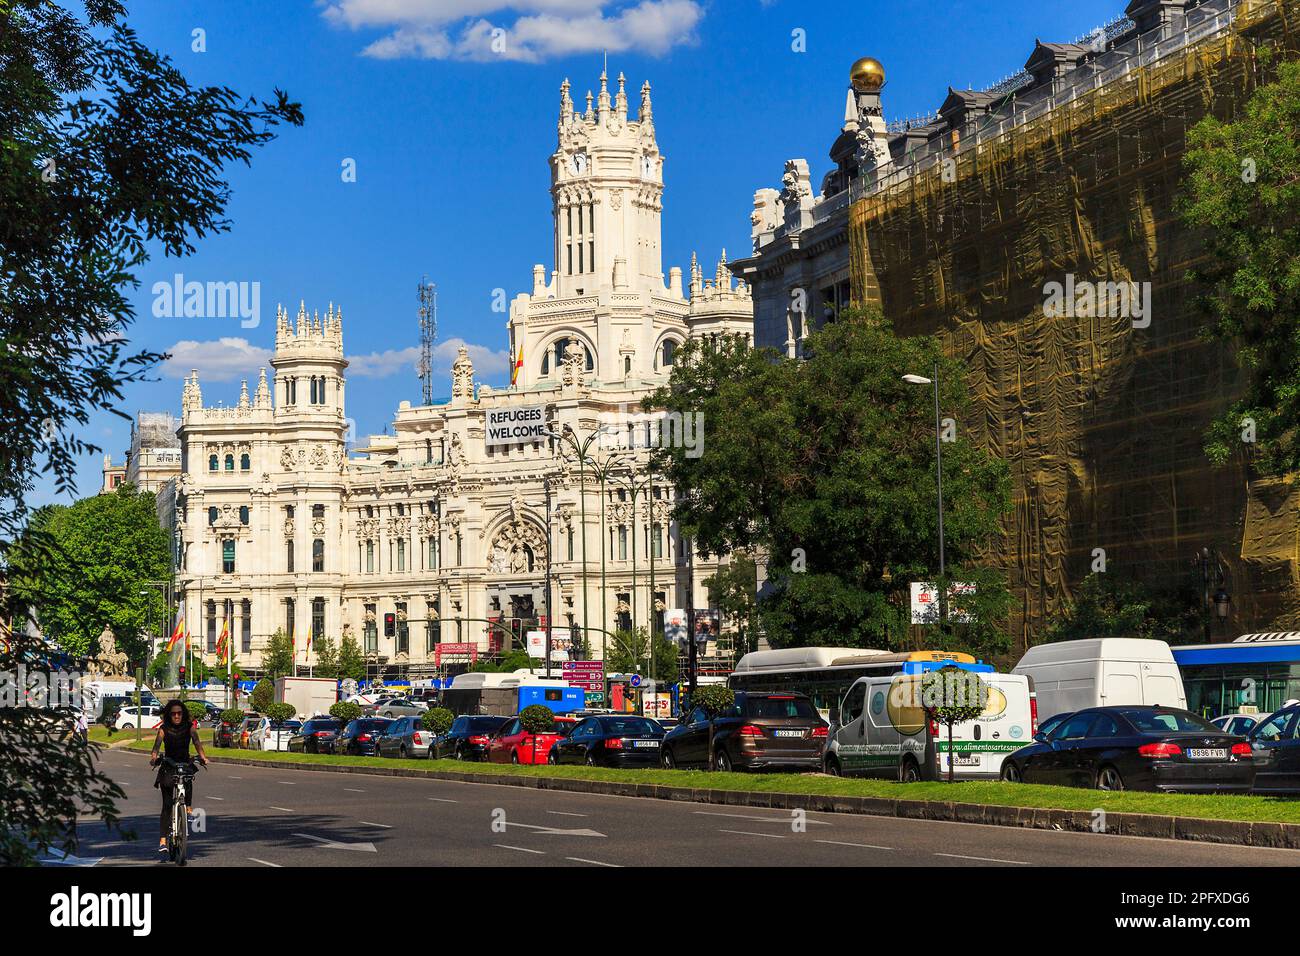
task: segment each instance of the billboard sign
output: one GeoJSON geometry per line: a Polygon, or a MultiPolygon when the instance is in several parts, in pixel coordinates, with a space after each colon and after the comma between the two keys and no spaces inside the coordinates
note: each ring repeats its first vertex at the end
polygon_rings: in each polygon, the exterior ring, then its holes
{"type": "Polygon", "coordinates": [[[490,409],[486,413],[486,443],[488,447],[509,446],[541,441],[547,438],[545,433],[546,423],[544,415],[545,407],[541,405],[519,407],[519,406],[490,409]]]}

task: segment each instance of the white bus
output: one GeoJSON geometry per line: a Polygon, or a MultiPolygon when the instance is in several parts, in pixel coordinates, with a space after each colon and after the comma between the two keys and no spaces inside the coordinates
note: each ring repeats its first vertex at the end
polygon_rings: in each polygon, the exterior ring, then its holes
{"type": "MultiPolygon", "coordinates": [[[[806,647],[752,652],[743,656],[728,679],[728,686],[734,689],[761,692],[797,692],[809,697],[823,718],[833,724],[838,723],[838,708],[848,690],[860,677],[889,676],[932,662],[948,662],[977,665],[975,657],[961,652],[919,651],[897,653],[872,649],[823,647],[806,647]]],[[[979,669],[993,670],[992,666],[982,665],[979,669]]]]}

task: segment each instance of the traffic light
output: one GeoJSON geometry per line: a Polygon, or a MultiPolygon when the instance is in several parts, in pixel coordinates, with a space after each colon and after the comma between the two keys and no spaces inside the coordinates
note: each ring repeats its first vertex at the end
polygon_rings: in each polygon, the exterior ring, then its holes
{"type": "Polygon", "coordinates": [[[391,637],[395,636],[395,627],[396,621],[394,612],[386,612],[384,615],[384,637],[391,637]]]}

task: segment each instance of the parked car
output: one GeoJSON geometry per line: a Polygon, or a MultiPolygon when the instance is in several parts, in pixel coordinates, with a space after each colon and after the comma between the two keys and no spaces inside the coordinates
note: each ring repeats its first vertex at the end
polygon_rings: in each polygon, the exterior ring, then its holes
{"type": "Polygon", "coordinates": [[[446,734],[437,738],[429,753],[431,758],[448,758],[456,760],[479,761],[486,759],[487,748],[490,736],[498,730],[509,718],[501,716],[485,715],[463,715],[456,718],[446,734]]]}
{"type": "Polygon", "coordinates": [[[1235,735],[1248,736],[1261,719],[1261,715],[1228,714],[1213,718],[1210,722],[1219,729],[1235,735]]]}
{"type": "Polygon", "coordinates": [[[214,747],[227,748],[238,746],[239,729],[243,723],[234,723],[218,719],[213,726],[212,743],[214,747]]]}
{"type": "Polygon", "coordinates": [[[418,701],[407,698],[390,698],[390,699],[378,701],[373,710],[377,715],[389,718],[393,718],[405,716],[419,716],[428,710],[428,705],[422,701],[418,701]]]}
{"type": "Polygon", "coordinates": [[[1264,718],[1249,734],[1256,770],[1254,791],[1264,793],[1300,793],[1300,706],[1292,705],[1264,718]]]}
{"type": "Polygon", "coordinates": [[[1199,792],[1248,792],[1255,782],[1256,769],[1250,744],[1241,736],[1229,734],[1189,711],[1162,706],[1122,706],[1082,709],[1058,725],[1049,735],[1039,732],[1033,743],[1009,754],[1003,762],[1002,777],[1005,781],[1089,787],[1105,790],[1145,790],[1199,792]]]}
{"type": "Polygon", "coordinates": [[[383,757],[422,758],[427,757],[434,734],[424,728],[422,716],[406,716],[395,719],[384,735],[377,739],[378,755],[383,757]]]}
{"type": "Polygon", "coordinates": [[[605,715],[586,718],[550,749],[548,760],[552,765],[570,763],[623,767],[638,766],[657,766],[660,762],[661,745],[665,735],[665,729],[657,720],[633,715],[605,715]]]}
{"type": "Polygon", "coordinates": [[[383,736],[392,723],[389,719],[381,717],[362,717],[350,721],[334,741],[331,752],[344,755],[372,756],[377,754],[377,738],[383,736]]]}
{"type": "Polygon", "coordinates": [[[236,739],[235,746],[239,749],[250,749],[250,743],[252,731],[258,724],[262,718],[262,715],[254,713],[247,713],[236,732],[236,739]]]}
{"type": "Polygon", "coordinates": [[[249,733],[248,749],[268,751],[287,751],[290,738],[301,728],[302,723],[296,720],[274,721],[269,717],[263,716],[254,726],[249,733]]]}
{"type": "MultiPolygon", "coordinates": [[[[823,751],[828,737],[828,726],[806,695],[767,693],[737,692],[732,710],[714,720],[713,741],[716,766],[724,771],[778,767],[789,767],[818,770],[822,767],[823,751]]],[[[667,733],[661,743],[661,759],[665,767],[706,766],[709,762],[710,731],[708,717],[702,709],[696,708],[682,724],[667,733]]]]}
{"type": "Polygon", "coordinates": [[[138,708],[132,705],[120,707],[113,726],[118,730],[139,728],[146,729],[155,729],[162,723],[161,708],[157,706],[142,706],[138,708]]]}
{"type": "Polygon", "coordinates": [[[548,753],[558,740],[563,739],[563,733],[553,731],[533,734],[524,728],[520,719],[516,717],[507,719],[489,739],[487,746],[487,760],[492,763],[535,764],[546,763],[548,753]]]}
{"type": "Polygon", "coordinates": [[[314,717],[303,722],[289,739],[287,745],[289,752],[316,753],[331,753],[333,742],[341,729],[341,723],[338,719],[314,717]]]}

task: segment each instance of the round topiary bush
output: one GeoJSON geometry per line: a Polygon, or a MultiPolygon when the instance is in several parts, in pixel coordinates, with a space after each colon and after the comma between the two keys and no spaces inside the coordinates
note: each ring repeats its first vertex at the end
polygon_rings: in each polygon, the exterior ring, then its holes
{"type": "Polygon", "coordinates": [[[296,714],[296,709],[292,704],[286,703],[273,703],[266,708],[265,713],[272,721],[279,723],[293,718],[296,714]]]}
{"type": "Polygon", "coordinates": [[[254,711],[261,713],[266,713],[268,707],[275,703],[274,697],[275,693],[274,685],[270,680],[263,678],[257,682],[250,696],[250,703],[254,711]]]}
{"type": "Polygon", "coordinates": [[[533,734],[548,733],[553,731],[555,725],[553,712],[543,705],[536,704],[526,707],[519,715],[520,723],[526,731],[533,734]]]}
{"type": "Polygon", "coordinates": [[[358,718],[362,716],[363,712],[361,706],[355,703],[347,701],[339,701],[330,707],[329,715],[345,723],[358,718]]]}
{"type": "Polygon", "coordinates": [[[422,718],[423,728],[437,735],[443,735],[449,730],[456,716],[450,710],[443,707],[437,707],[426,711],[422,718]]]}
{"type": "Polygon", "coordinates": [[[192,721],[199,722],[207,718],[207,709],[202,701],[190,700],[186,700],[185,706],[192,721]]]}

